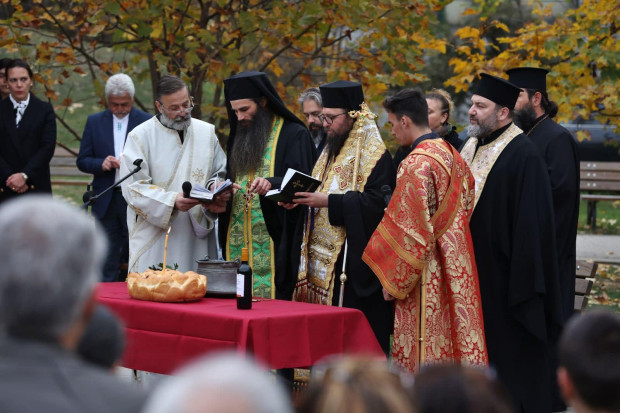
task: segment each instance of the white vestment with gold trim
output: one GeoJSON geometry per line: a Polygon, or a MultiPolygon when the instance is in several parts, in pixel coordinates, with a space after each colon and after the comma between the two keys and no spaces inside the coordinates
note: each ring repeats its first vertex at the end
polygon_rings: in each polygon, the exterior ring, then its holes
{"type": "Polygon", "coordinates": [[[178,193],[182,193],[182,183],[187,181],[207,187],[216,177],[225,178],[226,157],[217,139],[213,125],[193,118],[190,126],[185,132],[182,144],[178,132],[163,125],[154,117],[140,125],[128,134],[121,161],[120,176],[124,176],[134,169],[133,161],[143,159],[141,170],[122,183],[123,195],[128,204],[127,217],[129,236],[129,271],[141,272],[163,261],[165,237],[169,226],[171,227],[167,248],[167,265],[178,264],[178,269],[183,272],[198,269],[195,261],[208,255],[210,259],[217,259],[217,242],[214,222],[218,215],[207,212],[199,204],[185,213],[173,208],[178,193]]]}

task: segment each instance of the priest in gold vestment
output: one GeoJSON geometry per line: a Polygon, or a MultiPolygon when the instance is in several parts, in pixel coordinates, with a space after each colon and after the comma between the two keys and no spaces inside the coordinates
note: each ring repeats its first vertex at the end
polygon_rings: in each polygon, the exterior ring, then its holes
{"type": "Polygon", "coordinates": [[[429,128],[426,101],[423,93],[416,89],[405,89],[384,101],[392,131],[401,146],[413,145],[413,151],[401,162],[397,175],[396,188],[383,218],[367,245],[362,258],[374,272],[383,284],[385,300],[395,300],[395,318],[392,354],[394,362],[411,371],[418,371],[422,364],[446,361],[485,365],[489,362],[486,350],[479,284],[469,224],[474,198],[474,179],[468,167],[456,150],[429,128]]]}
{"type": "Polygon", "coordinates": [[[297,210],[307,205],[304,225],[298,276],[293,296],[293,300],[326,305],[338,305],[342,296],[342,306],[360,309],[365,315],[384,351],[389,352],[389,340],[393,325],[391,304],[383,300],[381,286],[369,267],[361,259],[363,249],[383,215],[386,200],[395,184],[395,169],[390,155],[386,148],[372,114],[364,102],[364,96],[361,84],[349,81],[338,81],[319,86],[323,102],[322,122],[327,132],[327,142],[311,174],[323,183],[314,193],[298,192],[294,201],[297,210]],[[348,278],[342,291],[340,277],[344,272],[348,278]]]}

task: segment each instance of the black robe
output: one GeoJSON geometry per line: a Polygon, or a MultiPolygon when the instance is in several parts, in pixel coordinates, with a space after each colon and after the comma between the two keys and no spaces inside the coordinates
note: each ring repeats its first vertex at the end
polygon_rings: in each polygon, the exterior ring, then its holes
{"type": "MultiPolygon", "coordinates": [[[[295,234],[296,229],[303,220],[303,209],[297,208],[287,211],[276,203],[261,196],[260,201],[262,211],[268,232],[274,243],[275,267],[274,285],[276,298],[290,300],[297,277],[297,269],[291,261],[294,251],[298,256],[301,244],[301,237],[295,234]]],[[[285,119],[280,133],[276,149],[274,171],[274,177],[265,177],[271,183],[272,189],[279,188],[286,171],[291,168],[310,175],[316,158],[316,152],[308,130],[300,124],[285,119]]],[[[226,242],[231,209],[231,200],[227,211],[219,216],[218,231],[219,241],[224,257],[226,257],[226,242]]],[[[227,165],[227,174],[230,179],[230,169],[227,165]]]]}
{"type": "MultiPolygon", "coordinates": [[[[480,284],[487,347],[490,363],[508,390],[518,411],[529,412],[551,412],[551,407],[553,357],[549,350],[559,335],[561,323],[554,222],[550,183],[545,164],[536,147],[525,135],[520,134],[507,145],[492,167],[471,218],[470,224],[480,284]]],[[[488,144],[500,134],[491,135],[484,144],[488,144]]]]}
{"type": "Polygon", "coordinates": [[[575,281],[576,265],[576,241],[578,221],[580,186],[579,178],[580,168],[576,143],[569,132],[550,118],[546,118],[529,133],[529,137],[538,148],[546,163],[551,183],[555,221],[560,288],[565,322],[574,312],[575,281]]]}
{"type": "MultiPolygon", "coordinates": [[[[368,320],[379,343],[387,354],[389,350],[389,338],[393,330],[393,303],[383,300],[382,285],[371,269],[362,260],[362,254],[372,234],[381,220],[396,182],[396,174],[390,153],[386,150],[373,169],[368,178],[363,192],[355,191],[350,191],[343,194],[329,194],[328,199],[328,216],[330,224],[336,226],[345,226],[348,245],[348,252],[346,272],[348,278],[345,284],[343,306],[361,310],[368,320]]],[[[339,277],[342,271],[344,246],[335,265],[336,273],[332,305],[338,305],[340,286],[339,277]]]]}

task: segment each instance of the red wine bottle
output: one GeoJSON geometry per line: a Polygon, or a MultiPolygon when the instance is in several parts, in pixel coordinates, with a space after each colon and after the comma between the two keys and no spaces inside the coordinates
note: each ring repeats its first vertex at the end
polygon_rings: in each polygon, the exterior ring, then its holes
{"type": "Polygon", "coordinates": [[[241,263],[237,272],[237,284],[236,288],[237,296],[237,309],[251,309],[252,305],[252,297],[253,283],[252,270],[248,262],[248,248],[242,248],[241,263]]]}

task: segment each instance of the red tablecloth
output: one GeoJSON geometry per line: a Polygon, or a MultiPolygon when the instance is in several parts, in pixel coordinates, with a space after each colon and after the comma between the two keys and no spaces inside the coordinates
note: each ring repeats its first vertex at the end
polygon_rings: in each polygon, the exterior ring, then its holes
{"type": "Polygon", "coordinates": [[[160,303],[136,300],[129,297],[125,282],[99,284],[96,295],[97,301],[107,306],[125,322],[127,337],[127,346],[122,365],[128,368],[166,374],[190,360],[209,351],[231,349],[250,353],[271,368],[302,367],[313,365],[322,358],[330,354],[349,353],[369,354],[385,357],[364,315],[358,310],[276,300],[266,300],[253,303],[251,310],[237,310],[236,299],[207,298],[191,303],[160,303]]]}

